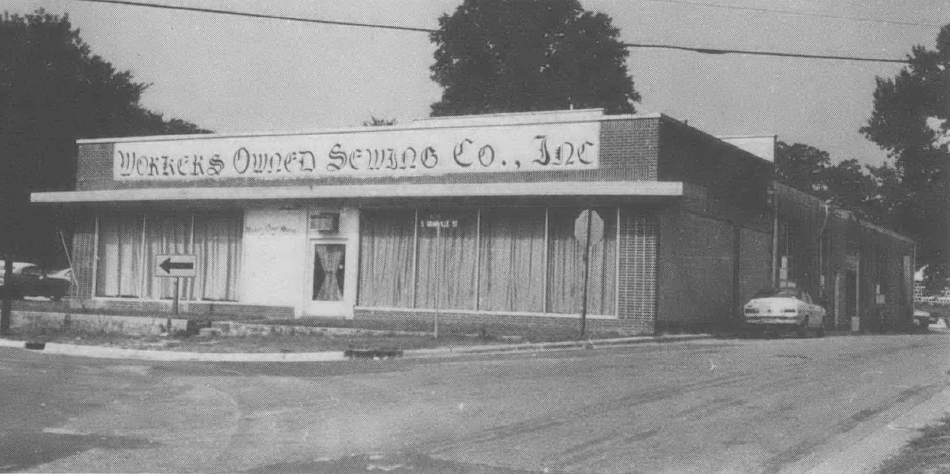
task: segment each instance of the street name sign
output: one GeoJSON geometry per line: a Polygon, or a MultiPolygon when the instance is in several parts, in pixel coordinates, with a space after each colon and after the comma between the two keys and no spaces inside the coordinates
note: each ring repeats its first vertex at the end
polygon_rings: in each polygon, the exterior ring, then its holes
{"type": "Polygon", "coordinates": [[[184,255],[157,255],[155,262],[155,277],[195,277],[197,273],[197,256],[192,254],[186,254],[184,255]]]}

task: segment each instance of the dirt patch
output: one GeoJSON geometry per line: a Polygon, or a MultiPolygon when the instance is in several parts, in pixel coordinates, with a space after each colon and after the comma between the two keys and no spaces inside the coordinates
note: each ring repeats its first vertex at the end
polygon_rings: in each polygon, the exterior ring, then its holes
{"type": "Polygon", "coordinates": [[[944,418],[937,424],[922,429],[922,436],[909,443],[897,456],[886,461],[876,472],[880,474],[903,473],[935,473],[950,472],[950,416],[944,418]]]}
{"type": "Polygon", "coordinates": [[[319,334],[309,335],[292,335],[219,337],[139,336],[93,333],[79,333],[72,331],[45,331],[36,333],[22,332],[11,334],[9,338],[26,341],[82,345],[141,350],[154,350],[211,353],[296,353],[351,350],[358,349],[419,349],[477,345],[505,342],[464,337],[445,337],[437,340],[431,336],[375,335],[347,335],[339,336],[319,334]]]}

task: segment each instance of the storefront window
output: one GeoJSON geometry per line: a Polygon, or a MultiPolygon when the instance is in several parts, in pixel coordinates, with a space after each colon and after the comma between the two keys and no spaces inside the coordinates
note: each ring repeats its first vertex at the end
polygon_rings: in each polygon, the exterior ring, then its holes
{"type": "Polygon", "coordinates": [[[195,214],[192,252],[198,257],[198,277],[193,279],[189,298],[195,300],[218,301],[237,301],[239,292],[239,279],[241,264],[243,225],[242,215],[195,214]]]}
{"type": "Polygon", "coordinates": [[[494,209],[481,212],[481,223],[479,277],[479,309],[489,311],[509,311],[544,312],[543,288],[546,271],[544,257],[545,209],[516,209],[512,210],[494,209]]]}
{"type": "Polygon", "coordinates": [[[415,211],[410,210],[372,211],[361,211],[360,235],[360,268],[359,299],[362,306],[379,307],[408,308],[412,306],[414,283],[412,274],[414,250],[414,227],[415,211]]]}
{"type": "MultiPolygon", "coordinates": [[[[574,222],[582,209],[529,209],[435,210],[365,210],[361,212],[360,271],[359,305],[366,307],[410,308],[482,311],[577,314],[581,310],[584,249],[574,237],[574,222]]],[[[604,222],[604,239],[591,247],[588,294],[588,314],[616,315],[617,220],[615,208],[597,208],[604,222]]]]}
{"type": "MultiPolygon", "coordinates": [[[[174,299],[175,278],[155,277],[155,261],[158,255],[171,255],[188,254],[191,243],[191,214],[154,214],[150,213],[145,216],[145,256],[144,260],[145,274],[145,285],[144,298],[149,299],[174,299]]],[[[188,294],[183,292],[182,299],[189,299],[188,294]]],[[[187,286],[186,279],[182,286],[187,286]]]]}
{"type": "MultiPolygon", "coordinates": [[[[549,210],[549,222],[547,311],[553,313],[575,314],[580,312],[583,296],[584,248],[574,236],[575,221],[582,209],[553,209],[549,210]]],[[[587,314],[603,315],[614,314],[616,271],[616,209],[606,208],[595,209],[604,221],[603,239],[591,246],[590,260],[588,272],[587,314]]]]}
{"type": "Polygon", "coordinates": [[[103,297],[136,297],[146,299],[169,299],[174,297],[175,279],[154,276],[157,256],[167,254],[197,254],[197,277],[183,278],[181,284],[181,299],[189,300],[237,301],[243,220],[240,214],[142,213],[110,213],[101,215],[99,221],[99,240],[96,279],[96,295],[103,297]]]}
{"type": "Polygon", "coordinates": [[[143,216],[139,213],[104,213],[99,217],[98,226],[99,230],[96,269],[96,295],[106,297],[141,297],[142,256],[142,234],[143,216]]]}
{"type": "Polygon", "coordinates": [[[431,211],[419,210],[417,225],[418,247],[416,307],[431,309],[459,309],[470,310],[475,308],[475,277],[477,248],[478,212],[471,210],[431,211]]]}

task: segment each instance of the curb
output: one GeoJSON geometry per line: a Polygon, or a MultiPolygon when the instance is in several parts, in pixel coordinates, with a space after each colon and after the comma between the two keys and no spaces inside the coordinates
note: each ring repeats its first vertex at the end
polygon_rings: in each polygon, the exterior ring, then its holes
{"type": "MultiPolygon", "coordinates": [[[[214,353],[144,350],[112,348],[95,346],[52,343],[46,343],[44,348],[35,351],[51,354],[96,358],[156,361],[235,362],[325,362],[351,360],[346,351],[334,351],[302,353],[214,353]]],[[[594,349],[644,343],[678,342],[711,338],[713,336],[701,334],[697,335],[646,336],[597,340],[476,346],[450,348],[403,350],[403,358],[427,358],[500,353],[513,353],[548,350],[565,350],[585,348],[594,349]]],[[[27,341],[0,339],[0,347],[16,348],[26,350],[27,341]]]]}
{"type": "Polygon", "coordinates": [[[640,336],[621,338],[580,341],[569,341],[546,343],[530,343],[499,345],[467,346],[452,348],[422,349],[408,350],[404,351],[404,356],[416,358],[435,357],[450,355],[483,354],[492,353],[517,352],[544,350],[559,350],[583,348],[597,349],[599,347],[610,347],[643,343],[676,342],[712,338],[712,335],[700,334],[693,334],[689,335],[651,336],[640,336]]]}
{"type": "Polygon", "coordinates": [[[950,387],[947,387],[925,400],[908,408],[881,427],[862,437],[806,471],[807,474],[819,474],[831,472],[843,474],[859,474],[875,472],[885,461],[899,454],[908,443],[922,435],[921,429],[938,421],[950,412],[950,387]]]}

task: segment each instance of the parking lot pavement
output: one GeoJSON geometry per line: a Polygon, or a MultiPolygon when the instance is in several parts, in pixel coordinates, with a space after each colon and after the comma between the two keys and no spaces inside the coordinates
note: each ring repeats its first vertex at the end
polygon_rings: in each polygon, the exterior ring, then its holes
{"type": "Polygon", "coordinates": [[[946,388],[950,337],[942,334],[762,340],[707,340],[603,349],[475,355],[452,359],[359,360],[342,363],[269,364],[120,361],[74,358],[0,348],[0,431],[8,440],[35,441],[40,452],[13,462],[17,471],[279,471],[282,467],[343,466],[339,472],[364,472],[367,466],[348,471],[346,460],[401,463],[437,466],[471,472],[553,471],[628,472],[632,467],[645,472],[804,472],[881,430],[946,388]],[[43,439],[68,440],[69,451],[52,451],[56,444],[43,439]]]}

